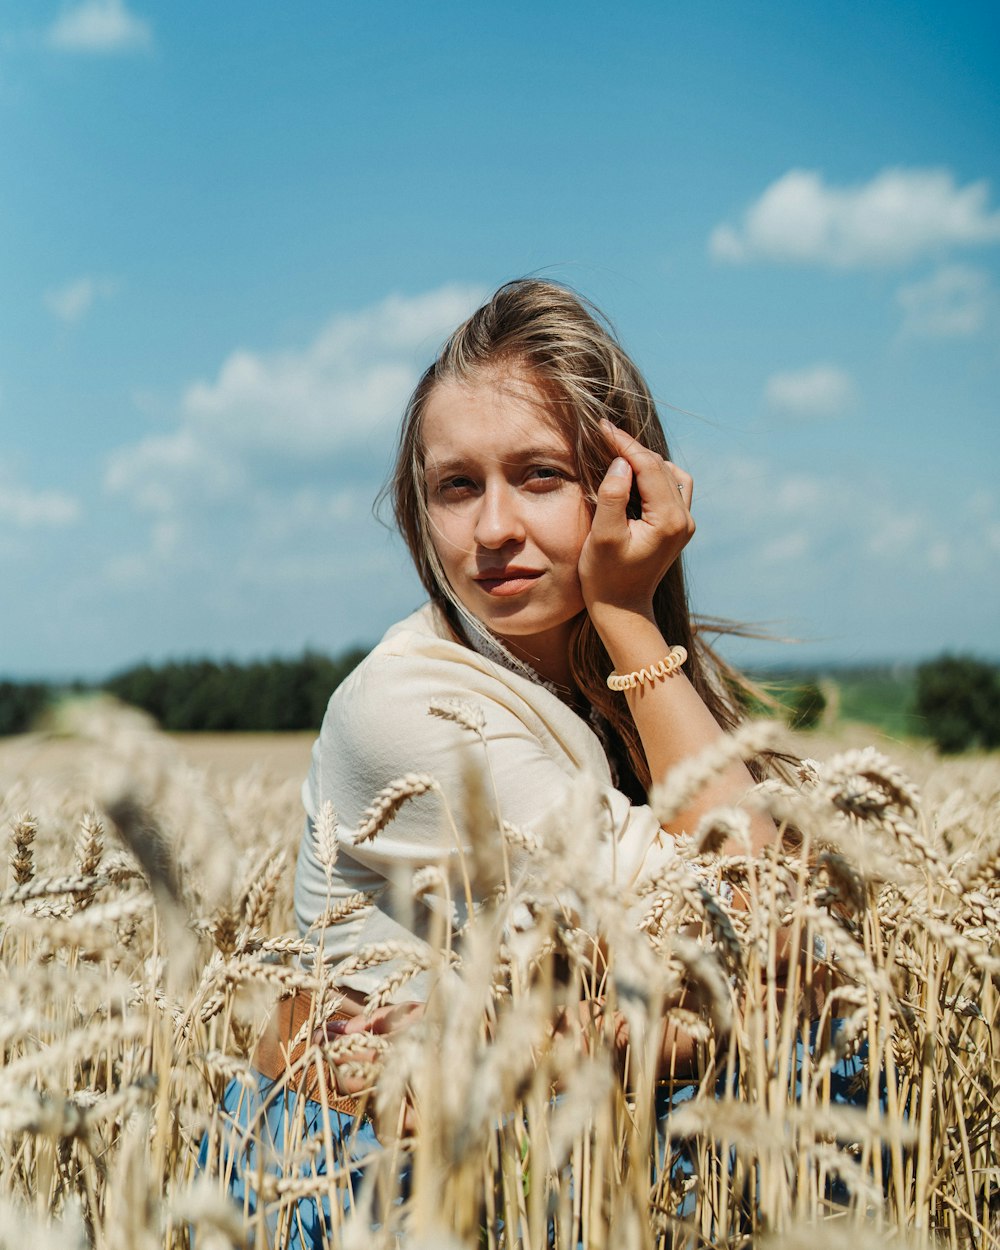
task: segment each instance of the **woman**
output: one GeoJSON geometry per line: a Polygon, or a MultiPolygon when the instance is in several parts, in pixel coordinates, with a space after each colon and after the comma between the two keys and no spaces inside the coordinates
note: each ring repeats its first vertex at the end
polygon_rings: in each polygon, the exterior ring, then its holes
{"type": "MultiPolygon", "coordinates": [[[[694,533],[692,478],[672,462],[649,389],[598,313],[568,289],[535,279],[507,283],[451,336],[420,380],[406,410],[391,489],[396,519],[431,601],[389,633],[332,697],[302,793],[310,822],[299,855],[294,898],[301,932],[315,931],[317,919],[341,908],[342,917],[320,933],[323,955],[343,993],[340,1019],[326,1032],[391,1031],[419,1011],[428,986],[419,976],[402,985],[394,1001],[362,1017],[366,997],[393,967],[338,969],[364,944],[424,936],[430,913],[398,913],[388,882],[449,856],[441,810],[461,810],[466,765],[453,722],[428,715],[429,705],[455,699],[478,708],[501,817],[528,831],[565,806],[582,773],[589,777],[611,817],[605,864],[609,877],[629,886],[671,857],[671,841],[644,800],[651,783],[733,726],[737,718],[719,665],[696,638],[687,603],[680,555],[694,533]],[[406,774],[428,775],[437,785],[410,795],[379,835],[370,839],[369,804],[406,774]],[[322,857],[313,832],[328,802],[337,815],[339,848],[334,865],[322,857]],[[375,897],[368,911],[349,910],[359,890],[375,897]]],[[[754,780],[739,764],[707,787],[666,827],[668,835],[693,830],[706,809],[741,800],[754,780]]],[[[758,813],[751,818],[752,843],[759,849],[775,835],[772,824],[758,813]]],[[[259,1107],[280,1146],[288,1112],[259,1107]]],[[[286,1036],[300,1032],[309,1012],[301,1006],[293,1021],[285,1011],[286,1036]]],[[[357,1088],[350,1079],[331,1070],[339,1095],[357,1088]]],[[[317,1123],[323,1108],[306,1100],[317,1123]]]]}

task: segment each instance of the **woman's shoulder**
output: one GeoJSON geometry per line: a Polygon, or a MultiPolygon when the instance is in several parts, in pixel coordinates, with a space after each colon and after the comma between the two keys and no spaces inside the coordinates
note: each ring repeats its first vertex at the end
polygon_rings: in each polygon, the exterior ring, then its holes
{"type": "Polygon", "coordinates": [[[565,767],[601,768],[604,752],[589,726],[552,692],[482,655],[456,638],[438,609],[429,604],[388,631],[379,644],[335,690],[329,702],[314,755],[321,755],[340,776],[364,776],[366,786],[386,784],[405,771],[446,772],[459,766],[456,744],[470,736],[454,723],[454,716],[434,714],[434,708],[466,706],[479,726],[476,736],[494,751],[518,742],[520,754],[538,752],[565,767]]]}
{"type": "Polygon", "coordinates": [[[320,732],[320,744],[335,746],[339,757],[356,769],[381,759],[387,768],[398,767],[395,758],[401,756],[422,757],[435,733],[428,707],[436,700],[475,697],[490,699],[496,697],[496,678],[469,666],[470,652],[450,634],[437,609],[428,604],[394,626],[332,693],[320,732]]]}
{"type": "Polygon", "coordinates": [[[429,700],[477,698],[529,713],[551,701],[557,716],[563,708],[558,699],[531,681],[505,669],[457,639],[439,608],[429,603],[388,630],[380,642],[334,691],[326,716],[343,728],[356,729],[374,721],[381,733],[386,730],[386,713],[391,713],[396,723],[411,722],[414,716],[426,719],[429,700]]]}
{"type": "Polygon", "coordinates": [[[407,617],[390,627],[363,663],[385,657],[428,656],[458,659],[467,648],[456,638],[441,609],[433,603],[427,602],[407,617]]]}
{"type": "Polygon", "coordinates": [[[430,714],[435,703],[475,702],[497,709],[503,698],[503,686],[497,675],[480,668],[482,659],[454,638],[437,609],[428,604],[393,627],[332,694],[313,753],[313,764],[304,794],[307,810],[317,809],[321,799],[330,798],[341,816],[349,821],[383,788],[407,773],[430,773],[447,784],[448,774],[459,767],[460,758],[455,749],[463,739],[455,727],[430,714]]]}
{"type": "Polygon", "coordinates": [[[439,679],[449,666],[464,665],[466,648],[453,637],[441,613],[433,604],[427,603],[408,617],[392,626],[379,642],[334,691],[330,701],[331,709],[362,711],[366,705],[382,696],[398,701],[409,701],[422,673],[430,673],[439,679]]]}

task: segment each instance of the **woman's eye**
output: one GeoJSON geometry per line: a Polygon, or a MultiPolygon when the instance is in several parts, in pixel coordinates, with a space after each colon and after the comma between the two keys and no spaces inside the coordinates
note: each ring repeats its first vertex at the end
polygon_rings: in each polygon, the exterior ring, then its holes
{"type": "Polygon", "coordinates": [[[566,474],[562,471],[551,466],[534,466],[528,472],[527,477],[528,483],[536,483],[543,486],[559,483],[566,480],[566,474]]]}
{"type": "Polygon", "coordinates": [[[461,498],[475,489],[475,484],[471,478],[460,476],[441,482],[438,486],[438,493],[445,498],[461,498]]]}

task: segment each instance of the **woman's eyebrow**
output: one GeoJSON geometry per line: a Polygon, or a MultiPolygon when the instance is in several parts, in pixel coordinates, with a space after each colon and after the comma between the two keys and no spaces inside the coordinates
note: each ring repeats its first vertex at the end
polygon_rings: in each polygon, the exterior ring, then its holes
{"type": "MultiPolygon", "coordinates": [[[[568,465],[575,465],[575,456],[571,449],[553,444],[540,444],[520,449],[502,459],[505,464],[517,466],[540,461],[556,461],[568,465]]],[[[468,457],[456,456],[443,458],[439,460],[428,460],[425,464],[425,473],[439,478],[445,476],[466,472],[475,467],[476,457],[468,457]]]]}
{"type": "Polygon", "coordinates": [[[441,478],[466,471],[468,464],[467,460],[454,457],[452,458],[438,459],[426,461],[424,467],[426,477],[441,478]]]}
{"type": "Polygon", "coordinates": [[[559,460],[570,464],[575,463],[575,456],[572,449],[561,445],[551,444],[539,444],[521,450],[507,462],[521,464],[541,460],[559,460]]]}

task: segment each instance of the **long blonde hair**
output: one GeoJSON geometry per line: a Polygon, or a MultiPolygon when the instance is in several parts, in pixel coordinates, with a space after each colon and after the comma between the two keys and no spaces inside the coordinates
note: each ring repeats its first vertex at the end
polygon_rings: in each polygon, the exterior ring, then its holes
{"type": "MultiPolygon", "coordinates": [[[[427,508],[421,425],[428,398],[439,381],[468,382],[503,368],[518,368],[541,388],[574,447],[581,486],[591,505],[614,454],[598,422],[604,417],[668,460],[668,448],[654,400],[638,368],[621,347],[610,324],[594,306],[568,287],[536,279],[520,279],[505,284],[451,335],[419,381],[405,410],[394,471],[385,491],[391,495],[395,518],[427,592],[453,622],[464,612],[446,578],[433,544],[427,508]]],[[[741,718],[731,690],[738,676],[699,639],[689,608],[681,558],[676,560],[654,591],[654,613],[664,637],[688,650],[687,676],[722,727],[732,728],[741,718]]],[[[623,699],[606,688],[606,677],[613,667],[597,632],[584,611],[576,623],[571,646],[570,667],[577,688],[608,721],[635,783],[621,786],[639,802],[650,785],[650,772],[637,731],[623,699]]]]}

